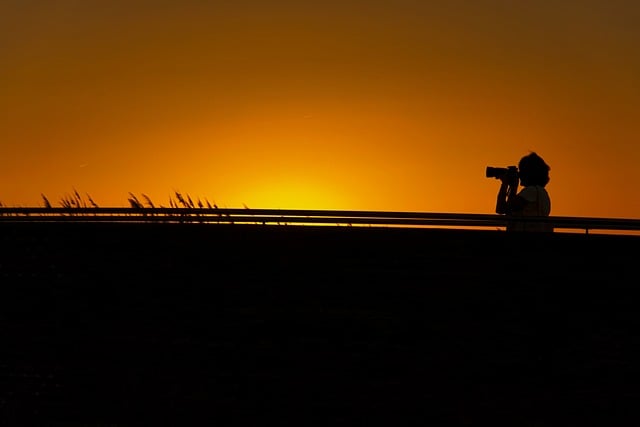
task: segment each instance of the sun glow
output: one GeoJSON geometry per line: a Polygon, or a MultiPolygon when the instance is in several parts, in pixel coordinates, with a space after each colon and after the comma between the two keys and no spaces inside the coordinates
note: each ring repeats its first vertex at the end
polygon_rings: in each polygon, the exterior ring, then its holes
{"type": "Polygon", "coordinates": [[[319,209],[342,209],[346,203],[346,197],[330,183],[324,183],[297,177],[283,178],[276,180],[268,179],[250,188],[240,190],[245,200],[251,200],[251,207],[271,209],[319,209]]]}

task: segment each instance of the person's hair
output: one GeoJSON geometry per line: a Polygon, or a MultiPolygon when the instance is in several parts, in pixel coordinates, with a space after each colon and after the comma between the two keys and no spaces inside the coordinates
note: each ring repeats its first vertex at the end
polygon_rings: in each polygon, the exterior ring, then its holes
{"type": "Polygon", "coordinates": [[[550,179],[549,174],[550,168],[540,156],[535,151],[521,158],[518,167],[519,176],[523,186],[528,186],[533,185],[546,186],[550,179]]]}

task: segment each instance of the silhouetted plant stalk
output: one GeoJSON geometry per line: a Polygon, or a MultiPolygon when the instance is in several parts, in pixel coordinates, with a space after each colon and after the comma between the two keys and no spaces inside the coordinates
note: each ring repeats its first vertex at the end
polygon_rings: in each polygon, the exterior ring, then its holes
{"type": "MultiPolygon", "coordinates": [[[[80,195],[80,193],[74,188],[72,194],[66,194],[60,199],[59,203],[61,207],[67,209],[77,211],[79,212],[70,212],[70,215],[79,214],[86,214],[86,212],[82,212],[83,209],[92,208],[98,208],[98,205],[88,193],[86,193],[86,199],[80,195]]],[[[45,208],[51,208],[52,206],[47,197],[43,194],[41,194],[45,208]]]]}
{"type": "Polygon", "coordinates": [[[147,203],[148,207],[154,209],[155,207],[153,203],[149,197],[145,194],[143,192],[142,196],[145,200],[147,203]]]}
{"type": "MultiPolygon", "coordinates": [[[[219,209],[215,203],[212,204],[207,198],[202,199],[198,197],[194,199],[188,194],[184,194],[174,189],[173,195],[169,196],[169,207],[180,211],[175,213],[164,213],[163,215],[169,218],[176,218],[182,222],[184,218],[190,215],[194,215],[198,217],[203,215],[198,211],[201,209],[219,209]]],[[[130,208],[141,212],[143,216],[149,215],[153,216],[155,208],[166,208],[161,205],[157,206],[148,195],[143,193],[140,197],[144,200],[144,204],[134,193],[129,192],[128,202],[130,208]]],[[[222,215],[218,214],[219,218],[222,215]]]]}
{"type": "Polygon", "coordinates": [[[138,199],[133,193],[129,192],[129,196],[130,196],[128,199],[130,206],[133,209],[143,209],[144,207],[140,201],[138,199]]]}
{"type": "Polygon", "coordinates": [[[87,197],[90,203],[93,208],[97,208],[99,207],[95,201],[87,194],[87,197]]]}
{"type": "Polygon", "coordinates": [[[44,207],[48,209],[52,208],[52,207],[48,199],[45,195],[41,193],[41,197],[42,197],[44,203],[44,207]]]}
{"type": "MultiPolygon", "coordinates": [[[[136,213],[145,216],[154,216],[158,215],[172,219],[177,218],[180,222],[184,222],[184,218],[193,215],[199,218],[202,217],[201,222],[211,219],[211,211],[206,214],[200,210],[217,211],[213,214],[216,219],[216,223],[234,223],[233,217],[228,213],[222,212],[216,203],[200,197],[192,198],[189,194],[174,190],[173,194],[169,196],[169,207],[177,212],[165,212],[161,214],[157,213],[157,208],[166,209],[164,205],[156,205],[147,194],[142,193],[140,197],[132,192],[128,192],[128,204],[132,214],[136,213]]],[[[63,208],[63,212],[56,212],[61,215],[99,215],[100,211],[86,212],[90,209],[100,207],[87,192],[83,197],[74,187],[71,193],[63,195],[58,202],[59,206],[63,208]]],[[[53,210],[53,205],[45,194],[40,193],[44,208],[53,210]]],[[[0,215],[11,215],[13,214],[0,211],[0,215]]],[[[0,208],[7,208],[8,206],[0,202],[0,208]]],[[[245,210],[250,208],[243,203],[245,210]]]]}

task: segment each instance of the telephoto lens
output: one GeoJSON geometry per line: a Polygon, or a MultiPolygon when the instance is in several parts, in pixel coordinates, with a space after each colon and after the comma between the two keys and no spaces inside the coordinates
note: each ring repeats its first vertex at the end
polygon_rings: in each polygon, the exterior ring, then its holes
{"type": "Polygon", "coordinates": [[[499,178],[508,172],[506,168],[502,168],[486,166],[486,177],[489,178],[499,178]]]}
{"type": "Polygon", "coordinates": [[[516,166],[510,166],[506,168],[495,167],[487,166],[485,174],[487,178],[494,178],[499,179],[508,174],[513,174],[517,177],[518,171],[516,166]]]}

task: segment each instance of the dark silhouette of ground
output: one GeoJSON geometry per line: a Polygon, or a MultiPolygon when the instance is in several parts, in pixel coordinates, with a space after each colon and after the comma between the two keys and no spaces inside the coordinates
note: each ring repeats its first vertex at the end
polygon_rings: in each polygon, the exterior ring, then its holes
{"type": "Polygon", "coordinates": [[[24,224],[0,224],[0,416],[8,425],[24,423],[78,425],[183,424],[224,421],[239,425],[271,423],[304,425],[427,424],[469,425],[484,422],[524,426],[606,424],[619,417],[637,420],[640,341],[635,279],[639,237],[572,234],[506,233],[502,231],[193,224],[24,224]]]}

